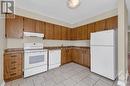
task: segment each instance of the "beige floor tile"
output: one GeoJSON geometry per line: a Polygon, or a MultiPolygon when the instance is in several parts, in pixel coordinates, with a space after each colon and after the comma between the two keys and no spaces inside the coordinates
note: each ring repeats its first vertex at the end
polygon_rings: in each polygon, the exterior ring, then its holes
{"type": "Polygon", "coordinates": [[[69,80],[66,80],[63,82],[65,86],[75,86],[76,85],[76,81],[75,83],[72,79],[67,79],[69,80]]]}
{"type": "Polygon", "coordinates": [[[113,83],[112,85],[105,82],[101,80],[100,80],[93,86],[113,86],[113,83]]]}
{"type": "Polygon", "coordinates": [[[73,63],[69,63],[71,64],[67,64],[55,69],[50,70],[46,72],[32,76],[28,78],[23,79],[19,79],[6,83],[6,85],[4,86],[111,86],[113,82],[110,81],[112,80],[109,80],[94,73],[90,72],[91,71],[87,68],[80,65],[73,63]]]}

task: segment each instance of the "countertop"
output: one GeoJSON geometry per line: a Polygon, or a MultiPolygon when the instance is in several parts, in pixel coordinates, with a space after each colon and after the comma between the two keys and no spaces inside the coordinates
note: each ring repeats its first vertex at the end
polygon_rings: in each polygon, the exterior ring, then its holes
{"type": "MultiPolygon", "coordinates": [[[[57,49],[68,48],[78,48],[76,49],[83,48],[89,48],[91,47],[78,46],[53,46],[49,47],[44,47],[43,49],[53,50],[57,49]]],[[[9,49],[5,49],[5,53],[10,53],[19,52],[23,53],[24,51],[24,49],[22,48],[7,48],[9,49]]]]}

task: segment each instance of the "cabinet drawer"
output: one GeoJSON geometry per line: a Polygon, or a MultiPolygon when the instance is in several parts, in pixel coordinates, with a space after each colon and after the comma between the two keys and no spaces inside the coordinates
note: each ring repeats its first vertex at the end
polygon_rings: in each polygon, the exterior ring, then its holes
{"type": "Polygon", "coordinates": [[[22,66],[20,65],[11,65],[9,69],[9,70],[13,71],[11,70],[22,70],[22,66]]]}
{"type": "Polygon", "coordinates": [[[18,52],[14,53],[8,53],[6,54],[5,52],[4,61],[4,77],[5,81],[8,81],[13,80],[19,78],[21,78],[22,74],[22,55],[23,57],[22,53],[16,53],[18,52]]]}
{"type": "Polygon", "coordinates": [[[20,71],[12,71],[11,73],[10,71],[10,76],[11,78],[15,77],[23,75],[22,74],[22,72],[20,71]]]}

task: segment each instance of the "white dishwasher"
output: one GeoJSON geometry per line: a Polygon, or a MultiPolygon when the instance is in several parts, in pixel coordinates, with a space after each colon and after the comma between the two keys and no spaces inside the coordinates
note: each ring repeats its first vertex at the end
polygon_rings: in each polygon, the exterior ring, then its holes
{"type": "Polygon", "coordinates": [[[58,49],[54,50],[49,50],[49,68],[47,69],[51,69],[59,67],[61,64],[61,49],[58,49]]]}

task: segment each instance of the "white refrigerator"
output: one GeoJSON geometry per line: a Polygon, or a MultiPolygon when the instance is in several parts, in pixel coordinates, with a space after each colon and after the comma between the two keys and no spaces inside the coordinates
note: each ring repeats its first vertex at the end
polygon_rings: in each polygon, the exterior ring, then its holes
{"type": "Polygon", "coordinates": [[[107,78],[112,79],[110,80],[115,80],[117,75],[117,65],[116,67],[117,63],[116,48],[116,31],[114,30],[106,30],[108,31],[103,31],[92,33],[91,34],[90,46],[91,50],[91,71],[107,78]]]}

